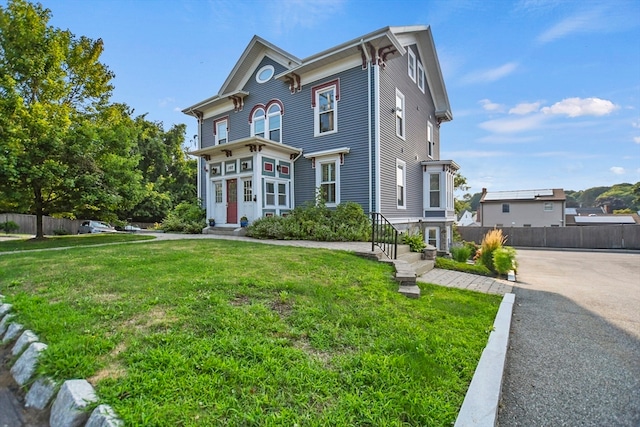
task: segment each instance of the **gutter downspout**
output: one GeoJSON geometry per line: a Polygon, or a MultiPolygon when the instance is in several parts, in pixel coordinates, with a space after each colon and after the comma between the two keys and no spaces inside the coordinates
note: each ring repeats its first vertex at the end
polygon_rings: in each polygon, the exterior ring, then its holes
{"type": "Polygon", "coordinates": [[[302,156],[303,152],[302,149],[299,154],[291,161],[291,163],[293,167],[293,172],[292,176],[294,177],[290,182],[291,199],[291,203],[292,209],[296,207],[295,200],[295,164],[298,159],[302,156]]]}
{"type": "Polygon", "coordinates": [[[367,90],[368,100],[367,104],[368,112],[367,119],[368,117],[368,177],[369,175],[368,184],[368,211],[371,215],[373,202],[372,199],[372,183],[373,179],[372,160],[372,133],[371,128],[372,124],[371,111],[371,74],[370,70],[371,62],[371,56],[370,56],[363,39],[360,40],[361,48],[365,55],[367,62],[367,90]]]}
{"type": "Polygon", "coordinates": [[[381,186],[380,179],[381,174],[380,167],[380,111],[379,107],[380,103],[380,68],[377,64],[373,65],[374,77],[374,86],[376,90],[374,94],[374,104],[375,126],[375,169],[376,173],[375,180],[375,208],[378,212],[382,213],[380,190],[381,186]]]}

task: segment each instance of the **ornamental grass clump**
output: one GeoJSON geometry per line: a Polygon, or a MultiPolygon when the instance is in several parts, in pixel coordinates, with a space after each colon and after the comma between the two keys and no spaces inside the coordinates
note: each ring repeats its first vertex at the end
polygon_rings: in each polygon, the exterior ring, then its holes
{"type": "Polygon", "coordinates": [[[493,257],[494,251],[504,246],[506,240],[506,236],[504,236],[501,229],[494,229],[486,233],[481,243],[481,246],[478,252],[480,253],[479,257],[479,261],[494,273],[498,273],[494,266],[493,257]]]}

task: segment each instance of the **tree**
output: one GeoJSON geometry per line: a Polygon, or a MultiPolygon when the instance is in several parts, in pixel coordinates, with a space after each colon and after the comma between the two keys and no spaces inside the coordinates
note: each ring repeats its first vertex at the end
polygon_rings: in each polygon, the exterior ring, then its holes
{"type": "Polygon", "coordinates": [[[108,101],[113,88],[110,82],[114,74],[98,60],[103,50],[102,39],[94,40],[84,37],[77,38],[72,33],[48,26],[52,12],[38,4],[32,4],[22,0],[10,0],[6,8],[0,7],[0,130],[0,192],[13,203],[25,207],[37,217],[37,238],[43,237],[42,218],[46,213],[67,212],[79,207],[81,212],[94,212],[106,210],[105,215],[111,214],[119,203],[130,202],[131,190],[136,184],[136,174],[130,174],[138,159],[130,151],[131,128],[126,107],[109,105],[108,101]]]}
{"type": "MultiPolygon", "coordinates": [[[[469,194],[465,194],[462,199],[456,198],[454,200],[454,209],[457,215],[466,210],[470,209],[470,206],[466,199],[471,196],[469,194]]],[[[458,190],[465,191],[469,189],[466,178],[457,172],[454,177],[454,191],[458,190]]]]}
{"type": "Polygon", "coordinates": [[[153,222],[159,222],[163,220],[171,209],[182,202],[193,202],[197,196],[196,192],[197,161],[188,156],[183,146],[185,138],[186,128],[185,124],[175,125],[165,132],[162,123],[148,121],[143,114],[135,119],[138,135],[135,151],[141,158],[138,168],[142,176],[142,190],[144,194],[139,203],[120,213],[121,217],[131,218],[136,221],[153,222]]]}

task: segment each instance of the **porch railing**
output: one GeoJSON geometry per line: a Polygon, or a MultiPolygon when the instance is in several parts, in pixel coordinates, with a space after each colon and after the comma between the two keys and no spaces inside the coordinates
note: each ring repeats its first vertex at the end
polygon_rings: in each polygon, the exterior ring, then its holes
{"type": "Polygon", "coordinates": [[[399,230],[381,214],[376,212],[372,212],[372,235],[371,239],[372,243],[372,251],[374,251],[377,245],[382,250],[385,255],[391,259],[397,259],[397,251],[399,230]]]}

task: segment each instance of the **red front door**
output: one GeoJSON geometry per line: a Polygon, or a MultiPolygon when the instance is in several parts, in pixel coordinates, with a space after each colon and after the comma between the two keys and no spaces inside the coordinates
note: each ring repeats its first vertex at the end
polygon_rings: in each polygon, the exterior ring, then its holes
{"type": "Polygon", "coordinates": [[[227,223],[237,223],[237,182],[236,178],[231,180],[227,180],[227,223]]]}

